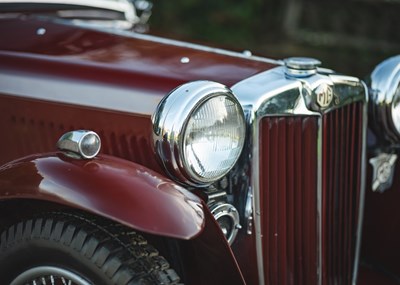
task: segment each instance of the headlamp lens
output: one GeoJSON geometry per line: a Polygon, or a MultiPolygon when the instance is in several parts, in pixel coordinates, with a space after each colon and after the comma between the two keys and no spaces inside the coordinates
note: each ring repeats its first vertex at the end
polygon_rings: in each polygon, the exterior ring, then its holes
{"type": "Polygon", "coordinates": [[[223,95],[220,95],[207,100],[194,111],[187,124],[183,139],[184,161],[187,167],[200,180],[215,180],[222,176],[233,167],[239,156],[244,143],[245,129],[245,124],[242,110],[239,105],[228,97],[223,95]]]}

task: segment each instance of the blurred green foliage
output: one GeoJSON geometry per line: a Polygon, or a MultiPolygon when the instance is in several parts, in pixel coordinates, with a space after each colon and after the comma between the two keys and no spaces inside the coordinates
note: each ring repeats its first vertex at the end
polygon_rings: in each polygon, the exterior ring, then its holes
{"type": "Polygon", "coordinates": [[[276,58],[283,58],[293,56],[308,56],[320,59],[326,67],[333,68],[339,72],[351,74],[362,77],[369,73],[377,63],[388,57],[400,53],[400,16],[400,1],[356,0],[319,1],[315,0],[249,0],[245,1],[235,0],[178,0],[172,1],[154,0],[153,15],[150,22],[152,32],[163,36],[237,50],[250,50],[255,54],[276,58]]]}
{"type": "Polygon", "coordinates": [[[217,1],[209,0],[199,1],[197,0],[178,0],[174,1],[160,1],[155,3],[152,24],[156,29],[160,29],[169,34],[182,38],[189,38],[201,41],[214,42],[222,45],[236,43],[241,46],[245,45],[249,42],[254,44],[254,35],[261,31],[260,26],[262,19],[262,12],[263,0],[257,0],[242,1],[226,0],[217,1]]]}

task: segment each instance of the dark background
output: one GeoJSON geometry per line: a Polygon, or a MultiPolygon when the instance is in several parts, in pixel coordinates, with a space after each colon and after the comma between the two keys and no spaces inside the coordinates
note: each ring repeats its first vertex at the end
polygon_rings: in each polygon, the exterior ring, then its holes
{"type": "Polygon", "coordinates": [[[365,78],[377,64],[384,59],[400,53],[400,0],[385,1],[381,0],[338,0],[334,1],[312,0],[249,0],[245,1],[231,0],[154,0],[153,14],[150,21],[150,32],[161,36],[240,51],[249,50],[254,54],[267,57],[280,59],[293,56],[307,56],[320,59],[325,67],[334,69],[338,72],[365,78]]]}

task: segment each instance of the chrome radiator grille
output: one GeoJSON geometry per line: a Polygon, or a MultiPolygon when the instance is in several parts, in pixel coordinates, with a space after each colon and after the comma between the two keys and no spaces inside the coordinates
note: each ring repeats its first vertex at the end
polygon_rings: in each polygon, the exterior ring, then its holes
{"type": "Polygon", "coordinates": [[[353,103],[321,116],[265,117],[260,120],[260,207],[264,278],[266,284],[351,284],[354,263],[356,235],[361,184],[362,120],[363,103],[353,103]],[[319,173],[322,176],[318,182],[319,173]],[[321,137],[322,141],[317,140],[321,137]]]}

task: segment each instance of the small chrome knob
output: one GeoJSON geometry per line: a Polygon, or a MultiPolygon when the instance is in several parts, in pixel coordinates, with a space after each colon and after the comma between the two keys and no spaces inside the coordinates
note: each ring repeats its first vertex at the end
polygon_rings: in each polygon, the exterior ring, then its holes
{"type": "Polygon", "coordinates": [[[292,57],[284,60],[285,68],[286,66],[286,71],[285,71],[288,76],[297,77],[307,77],[317,73],[317,67],[321,65],[321,62],[318,60],[313,58],[301,57],[292,57]]]}

